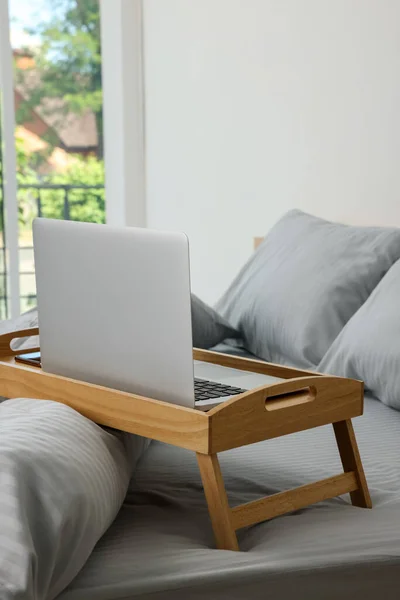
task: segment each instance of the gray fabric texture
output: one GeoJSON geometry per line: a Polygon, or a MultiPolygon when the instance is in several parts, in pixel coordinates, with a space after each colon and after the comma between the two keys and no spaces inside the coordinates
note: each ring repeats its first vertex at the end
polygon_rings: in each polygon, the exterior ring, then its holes
{"type": "Polygon", "coordinates": [[[349,321],[328,351],[318,367],[320,371],[342,376],[363,380],[366,388],[384,403],[400,411],[400,261],[396,261],[365,303],[349,321]]]}
{"type": "MultiPolygon", "coordinates": [[[[238,332],[220,315],[211,307],[205,303],[193,293],[191,299],[192,330],[193,340],[193,346],[199,348],[210,348],[222,342],[227,339],[234,339],[238,337],[238,332]]],[[[0,334],[38,326],[38,312],[36,306],[16,319],[0,322],[0,334]]],[[[31,336],[31,337],[19,339],[12,343],[14,349],[26,350],[32,347],[40,345],[38,336],[31,336]]]]}
{"type": "MultiPolygon", "coordinates": [[[[400,413],[371,398],[366,398],[365,416],[353,420],[374,506],[373,510],[352,507],[348,494],[240,531],[239,540],[242,553],[215,550],[213,537],[194,453],[154,442],[138,464],[132,491],[116,520],[97,545],[82,571],[60,596],[60,600],[209,600],[264,599],[289,600],[295,598],[311,600],[398,599],[400,586],[400,413]]],[[[339,473],[342,469],[331,425],[221,453],[219,456],[231,506],[339,473]]]]}
{"type": "Polygon", "coordinates": [[[73,580],[88,559],[96,543],[114,519],[124,499],[132,470],[132,449],[129,437],[121,435],[111,435],[67,406],[54,402],[29,399],[14,399],[0,402],[0,600],[52,600],[73,580]]]}
{"type": "Polygon", "coordinates": [[[222,317],[212,308],[199,299],[196,295],[192,294],[191,299],[192,330],[193,342],[193,346],[199,348],[210,348],[222,342],[228,338],[236,338],[238,335],[237,331],[222,317]]]}
{"type": "Polygon", "coordinates": [[[316,367],[346,323],[365,301],[394,262],[400,258],[400,230],[374,227],[355,227],[328,222],[294,209],[289,212],[274,226],[258,249],[243,268],[215,308],[243,335],[245,347],[254,354],[270,361],[310,368],[316,367]]]}
{"type": "Polygon", "coordinates": [[[254,355],[249,352],[244,348],[240,346],[233,345],[226,343],[222,343],[210,349],[212,351],[232,355],[241,357],[245,358],[258,359],[254,355]]]}

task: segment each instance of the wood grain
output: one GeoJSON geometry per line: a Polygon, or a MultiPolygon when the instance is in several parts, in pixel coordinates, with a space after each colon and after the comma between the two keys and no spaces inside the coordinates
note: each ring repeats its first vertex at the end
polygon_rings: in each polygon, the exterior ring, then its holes
{"type": "Polygon", "coordinates": [[[17,350],[13,350],[11,347],[11,343],[13,340],[31,336],[35,336],[39,334],[39,329],[36,327],[23,330],[7,333],[0,336],[0,357],[14,356],[26,352],[35,352],[41,349],[38,347],[33,347],[25,350],[20,348],[17,350]]]}
{"type": "Polygon", "coordinates": [[[232,522],[232,512],[229,506],[217,455],[211,455],[197,454],[197,458],[204,489],[217,547],[218,549],[233,550],[239,550],[237,539],[232,522]]]}
{"type": "Polygon", "coordinates": [[[9,363],[2,361],[0,365],[0,395],[10,398],[17,397],[35,398],[52,400],[66,404],[96,423],[154,439],[199,452],[207,452],[209,443],[209,426],[207,414],[191,409],[83,382],[44,372],[34,367],[9,363]]]}
{"type": "Polygon", "coordinates": [[[357,480],[355,472],[349,472],[341,474],[287,491],[283,492],[248,503],[239,506],[232,509],[233,526],[235,530],[279,516],[305,507],[312,504],[356,490],[357,486],[357,480]]]}
{"type": "Polygon", "coordinates": [[[333,424],[334,431],[343,467],[345,472],[355,472],[357,479],[357,489],[352,492],[351,497],[353,505],[365,508],[372,508],[372,503],[362,463],[360,456],[352,422],[349,420],[337,422],[333,424]]]}
{"type": "Polygon", "coordinates": [[[214,453],[311,428],[348,419],[363,414],[363,384],[357,381],[333,377],[313,377],[293,379],[252,390],[214,408],[207,413],[210,419],[210,443],[209,452],[214,453]],[[305,402],[293,402],[293,392],[308,387],[313,391],[313,400],[305,402]],[[267,410],[269,398],[274,403],[279,397],[279,409],[267,410]],[[285,402],[285,392],[288,396],[285,402]]]}
{"type": "Polygon", "coordinates": [[[251,359],[212,351],[195,348],[193,352],[194,359],[240,370],[249,371],[285,379],[289,379],[298,377],[319,376],[324,376],[319,373],[288,367],[255,359],[251,359]]]}

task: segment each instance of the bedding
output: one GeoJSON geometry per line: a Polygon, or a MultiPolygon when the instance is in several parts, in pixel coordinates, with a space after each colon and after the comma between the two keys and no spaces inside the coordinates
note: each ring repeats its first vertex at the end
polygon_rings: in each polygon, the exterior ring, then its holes
{"type": "MultiPolygon", "coordinates": [[[[210,348],[222,342],[227,339],[234,339],[239,337],[239,333],[220,315],[213,308],[209,306],[194,294],[191,294],[191,308],[192,324],[193,346],[199,348],[210,348]]],[[[13,331],[19,331],[28,328],[38,327],[38,312],[36,306],[16,319],[3,321],[0,321],[0,335],[13,331]]],[[[13,349],[24,350],[40,345],[38,336],[30,336],[30,337],[16,339],[12,344],[13,349]]]]}
{"type": "MultiPolygon", "coordinates": [[[[400,414],[369,396],[366,400],[364,417],[353,421],[374,506],[373,512],[353,507],[347,496],[332,499],[238,532],[241,552],[216,551],[195,454],[181,449],[129,435],[101,429],[67,407],[53,402],[21,399],[0,403],[0,552],[0,599],[33,598],[44,600],[187,600],[222,600],[275,598],[285,600],[294,596],[310,600],[397,599],[400,581],[400,414]]],[[[374,288],[400,256],[400,231],[378,228],[347,228],[292,211],[270,235],[216,308],[241,331],[252,353],[270,360],[308,367],[318,363],[336,336],[355,319],[374,288]],[[295,280],[298,311],[291,311],[293,292],[289,279],[295,280]],[[310,284],[307,289],[300,271],[303,266],[310,284]],[[332,254],[328,255],[322,247],[322,240],[332,254]],[[279,241],[286,230],[285,244],[279,241]]],[[[219,455],[231,506],[339,473],[342,469],[331,426],[236,449],[219,455]]],[[[200,302],[200,314],[211,319],[211,336],[203,343],[212,345],[227,338],[213,335],[222,322],[200,302]]],[[[243,348],[219,344],[213,349],[248,356],[243,348]]]]}
{"type": "Polygon", "coordinates": [[[270,231],[258,249],[243,268],[216,306],[217,311],[239,330],[244,339],[244,346],[255,355],[269,361],[292,365],[303,368],[315,368],[346,323],[367,299],[372,291],[394,262],[400,258],[400,229],[372,227],[354,227],[326,221],[294,209],[286,214],[270,231]]]}
{"type": "Polygon", "coordinates": [[[37,600],[52,600],[71,582],[85,563],[96,543],[115,518],[126,494],[135,457],[132,453],[139,449],[132,446],[130,437],[124,434],[112,435],[67,406],[55,402],[29,399],[13,399],[0,402],[0,600],[32,599],[37,600]]]}
{"type": "Polygon", "coordinates": [[[193,346],[199,348],[210,348],[222,342],[228,338],[234,339],[239,336],[238,332],[222,317],[212,308],[206,304],[195,295],[191,293],[191,308],[192,324],[193,346]]]}
{"type": "MultiPolygon", "coordinates": [[[[138,463],[130,494],[114,523],[99,542],[83,569],[60,596],[60,600],[202,600],[266,599],[286,600],[293,597],[310,600],[398,599],[400,583],[400,413],[368,396],[364,416],[353,420],[374,506],[372,511],[353,507],[348,496],[332,499],[238,532],[242,553],[214,550],[213,537],[194,453],[156,442],[152,443],[138,463]]],[[[229,451],[219,455],[231,506],[341,472],[341,465],[331,426],[327,426],[229,451]]]]}
{"type": "Polygon", "coordinates": [[[210,349],[211,351],[223,353],[241,357],[246,358],[257,359],[257,358],[240,345],[230,345],[236,341],[231,339],[229,344],[227,343],[221,343],[210,349]]]}
{"type": "Polygon", "coordinates": [[[397,261],[391,268],[378,285],[365,303],[349,321],[320,363],[319,370],[341,376],[363,380],[366,388],[384,403],[400,411],[400,382],[399,359],[400,335],[399,301],[400,295],[400,261],[397,261]]]}

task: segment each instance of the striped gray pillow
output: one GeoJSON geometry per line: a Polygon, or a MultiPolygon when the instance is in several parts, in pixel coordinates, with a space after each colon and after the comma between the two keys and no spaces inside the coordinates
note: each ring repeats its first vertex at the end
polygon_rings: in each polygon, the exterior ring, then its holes
{"type": "Polygon", "coordinates": [[[133,459],[128,435],[113,435],[65,405],[50,401],[27,399],[12,399],[0,403],[0,598],[40,598],[53,599],[70,583],[84,565],[96,543],[112,522],[124,500],[131,474],[133,459]]]}
{"type": "Polygon", "coordinates": [[[364,303],[394,262],[400,259],[400,230],[394,228],[349,226],[327,221],[294,209],[287,213],[270,231],[258,249],[243,268],[216,306],[217,311],[235,328],[242,334],[245,348],[255,355],[269,361],[309,368],[315,368],[348,321],[364,303]]]}

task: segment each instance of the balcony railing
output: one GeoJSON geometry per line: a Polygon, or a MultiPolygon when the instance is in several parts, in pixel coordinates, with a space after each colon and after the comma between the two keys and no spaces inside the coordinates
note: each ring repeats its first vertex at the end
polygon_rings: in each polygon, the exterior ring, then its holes
{"type": "Polygon", "coordinates": [[[33,192],[28,194],[35,203],[37,211],[36,216],[43,217],[51,217],[61,218],[65,220],[80,220],[74,219],[73,211],[78,207],[86,206],[89,198],[95,200],[96,215],[95,222],[104,221],[104,186],[105,185],[63,184],[20,184],[18,187],[18,204],[21,209],[21,202],[27,200],[27,193],[22,194],[19,192],[33,192]],[[102,212],[103,219],[98,219],[102,212]]]}
{"type": "MultiPolygon", "coordinates": [[[[36,292],[32,237],[31,236],[31,222],[35,216],[80,221],[104,222],[105,216],[104,185],[66,184],[23,184],[18,187],[18,202],[20,217],[20,244],[19,248],[20,280],[20,290],[21,312],[25,311],[36,303],[36,292]]],[[[5,300],[4,296],[0,296],[0,302],[5,300]]]]}

